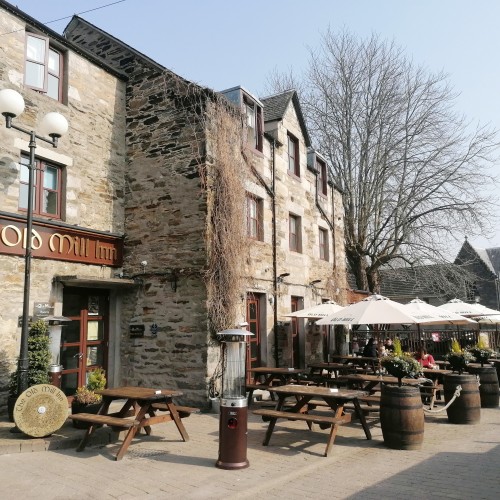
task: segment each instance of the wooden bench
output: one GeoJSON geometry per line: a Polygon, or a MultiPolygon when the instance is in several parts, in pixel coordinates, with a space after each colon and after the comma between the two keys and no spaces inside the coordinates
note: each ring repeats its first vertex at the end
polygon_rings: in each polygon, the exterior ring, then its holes
{"type": "MultiPolygon", "coordinates": [[[[361,396],[357,398],[360,404],[360,408],[365,414],[371,412],[380,412],[380,396],[376,395],[368,395],[366,396],[361,396]]],[[[316,407],[329,407],[325,401],[321,400],[311,400],[308,404],[309,408],[313,409],[316,407]]],[[[344,409],[348,409],[350,410],[355,409],[353,402],[344,404],[344,409]]]]}
{"type": "Polygon", "coordinates": [[[76,413],[78,414],[69,415],[69,419],[86,422],[90,424],[106,425],[122,429],[129,428],[137,425],[137,422],[133,419],[122,418],[109,415],[101,415],[86,413],[76,413]]]}
{"type": "Polygon", "coordinates": [[[349,423],[351,420],[351,416],[347,414],[339,418],[326,415],[313,414],[309,413],[298,413],[285,411],[281,411],[262,408],[264,409],[258,409],[253,411],[254,414],[270,418],[283,418],[292,421],[300,420],[303,421],[320,424],[334,424],[341,425],[345,423],[349,423]]]}
{"type": "MultiPolygon", "coordinates": [[[[199,413],[200,409],[199,408],[183,406],[176,405],[175,407],[178,413],[181,418],[185,418],[189,417],[192,413],[199,413]]],[[[164,411],[168,411],[168,407],[166,403],[154,403],[150,406],[156,410],[164,411]]]]}
{"type": "Polygon", "coordinates": [[[319,424],[321,428],[325,429],[331,426],[331,428],[324,454],[325,458],[327,456],[334,442],[338,430],[338,426],[350,422],[351,418],[350,414],[346,414],[339,416],[341,409],[337,409],[336,416],[323,415],[307,413],[298,413],[287,411],[282,411],[267,409],[258,409],[253,411],[254,414],[259,415],[270,420],[268,429],[263,442],[264,447],[268,445],[277,419],[282,418],[291,421],[296,421],[298,420],[307,422],[310,429],[313,422],[319,424]]]}
{"type": "MultiPolygon", "coordinates": [[[[266,384],[261,384],[250,383],[246,384],[246,391],[248,392],[247,405],[249,408],[250,406],[252,401],[253,393],[255,390],[263,390],[265,391],[269,389],[269,386],[266,384]]],[[[271,394],[271,398],[272,398],[274,402],[274,396],[275,395],[271,394]]]]}

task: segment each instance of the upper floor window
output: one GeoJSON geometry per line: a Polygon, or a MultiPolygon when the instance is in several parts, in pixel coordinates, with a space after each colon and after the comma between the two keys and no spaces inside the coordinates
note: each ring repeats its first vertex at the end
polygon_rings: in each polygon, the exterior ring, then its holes
{"type": "Polygon", "coordinates": [[[299,146],[298,139],[288,133],[288,171],[299,177],[300,177],[299,154],[299,146]]]}
{"type": "Polygon", "coordinates": [[[263,137],[262,114],[262,108],[246,97],[243,98],[244,103],[248,135],[248,143],[258,151],[263,151],[263,137]]]}
{"type": "Polygon", "coordinates": [[[328,231],[324,229],[320,228],[319,231],[319,251],[320,259],[323,260],[327,261],[329,260],[328,237],[328,231]]]}
{"type": "Polygon", "coordinates": [[[327,170],[325,162],[321,160],[317,159],[318,182],[318,190],[322,195],[327,196],[327,170]]]}
{"type": "Polygon", "coordinates": [[[301,218],[297,216],[290,214],[289,217],[289,250],[296,252],[301,252],[301,218]]]}
{"type": "Polygon", "coordinates": [[[247,195],[247,233],[248,237],[261,241],[263,241],[263,221],[262,200],[255,197],[251,195],[247,195]]]}
{"type": "MultiPolygon", "coordinates": [[[[62,169],[57,166],[41,160],[36,159],[35,163],[34,178],[33,205],[33,213],[42,216],[49,216],[55,218],[61,218],[62,169]]],[[[23,210],[27,210],[28,205],[29,161],[29,157],[21,156],[19,209],[23,210]]]]}
{"type": "Polygon", "coordinates": [[[49,39],[40,35],[36,35],[31,33],[27,33],[26,38],[26,54],[25,83],[28,87],[45,94],[54,99],[60,101],[62,100],[62,60],[63,62],[62,53],[49,46],[49,39]]]}

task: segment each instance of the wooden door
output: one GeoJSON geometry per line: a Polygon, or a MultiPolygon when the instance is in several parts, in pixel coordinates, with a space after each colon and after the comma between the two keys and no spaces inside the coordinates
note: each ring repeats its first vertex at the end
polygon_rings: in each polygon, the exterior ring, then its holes
{"type": "Polygon", "coordinates": [[[88,372],[100,367],[107,371],[108,351],[108,337],[109,327],[108,323],[109,293],[104,290],[95,290],[79,288],[64,288],[62,315],[72,320],[62,328],[60,362],[63,366],[61,389],[69,396],[73,395],[78,387],[86,385],[88,372]]]}
{"type": "Polygon", "coordinates": [[[260,310],[258,298],[253,294],[249,294],[247,297],[247,316],[248,330],[254,334],[253,336],[249,336],[247,358],[247,368],[253,368],[261,365],[261,360],[260,351],[261,347],[260,332],[260,310]]]}
{"type": "MultiPolygon", "coordinates": [[[[299,333],[299,329],[298,318],[293,317],[291,323],[292,347],[292,354],[291,359],[293,367],[298,368],[300,367],[300,354],[299,339],[300,341],[299,333]]],[[[291,299],[291,312],[299,311],[299,302],[300,298],[292,296],[291,299]]]]}

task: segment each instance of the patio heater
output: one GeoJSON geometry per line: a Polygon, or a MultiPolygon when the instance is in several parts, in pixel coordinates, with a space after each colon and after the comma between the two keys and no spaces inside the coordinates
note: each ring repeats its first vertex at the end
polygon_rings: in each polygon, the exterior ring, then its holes
{"type": "Polygon", "coordinates": [[[218,333],[223,338],[221,347],[222,365],[222,391],[220,409],[219,444],[219,456],[215,466],[222,469],[241,469],[250,466],[247,457],[247,427],[248,407],[246,395],[246,356],[247,346],[246,337],[254,334],[244,329],[229,329],[218,333]]]}
{"type": "Polygon", "coordinates": [[[60,363],[60,355],[62,328],[66,323],[71,321],[71,319],[61,316],[48,316],[43,319],[48,322],[49,326],[50,349],[51,353],[51,363],[49,367],[49,372],[50,384],[54,385],[59,388],[61,387],[62,370],[65,368],[60,363]]]}

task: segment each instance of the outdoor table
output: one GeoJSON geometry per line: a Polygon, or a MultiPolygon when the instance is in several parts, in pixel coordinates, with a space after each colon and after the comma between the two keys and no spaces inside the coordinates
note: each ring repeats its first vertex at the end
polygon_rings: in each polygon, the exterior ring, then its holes
{"type": "Polygon", "coordinates": [[[318,384],[327,384],[334,382],[338,383],[338,377],[343,374],[347,374],[353,371],[355,367],[351,367],[343,363],[327,362],[315,362],[308,365],[310,370],[308,376],[310,380],[318,384]],[[327,375],[323,375],[325,371],[327,375]]]}
{"type": "Polygon", "coordinates": [[[338,426],[350,422],[351,417],[349,413],[344,414],[344,403],[353,402],[355,412],[361,423],[367,439],[371,439],[371,434],[357,398],[365,394],[361,391],[345,390],[314,386],[296,385],[285,385],[279,387],[269,388],[279,397],[275,410],[269,409],[262,409],[254,410],[254,414],[269,418],[269,423],[263,443],[264,447],[268,445],[278,418],[286,419],[291,421],[300,420],[307,422],[311,430],[311,423],[317,423],[321,426],[331,426],[324,455],[326,458],[332,446],[338,430],[338,426]],[[311,403],[312,398],[324,401],[326,411],[315,414],[309,412],[319,403],[311,403]],[[294,405],[283,410],[286,398],[294,398],[296,401],[294,405]]]}
{"type": "MultiPolygon", "coordinates": [[[[151,432],[151,425],[165,422],[174,421],[183,441],[188,441],[189,437],[182,422],[179,412],[183,407],[177,407],[171,398],[181,396],[183,392],[164,389],[158,390],[142,387],[118,387],[118,388],[99,390],[95,392],[101,394],[103,399],[100,409],[96,415],[92,414],[82,413],[71,415],[70,418],[91,423],[76,451],[83,451],[95,430],[102,425],[108,425],[123,430],[128,429],[115,460],[121,460],[125,454],[131,442],[140,429],[144,429],[148,436],[151,432]],[[126,400],[119,412],[108,414],[111,402],[118,399],[126,400]],[[166,412],[159,415],[159,411],[166,412]]],[[[188,410],[197,410],[193,408],[188,410]]]]}
{"type": "Polygon", "coordinates": [[[441,367],[443,366],[445,367],[449,367],[450,365],[448,361],[444,360],[436,360],[435,363],[436,364],[441,367]]]}
{"type": "MultiPolygon", "coordinates": [[[[396,377],[384,375],[385,376],[362,374],[354,374],[341,376],[338,379],[347,381],[349,387],[355,387],[366,392],[373,394],[377,385],[381,383],[392,384],[398,384],[398,380],[396,377]]],[[[420,384],[419,379],[403,378],[402,381],[405,385],[412,385],[416,386],[420,384]]]]}
{"type": "Polygon", "coordinates": [[[330,358],[334,361],[338,361],[345,364],[363,365],[368,365],[371,369],[374,374],[380,369],[380,359],[377,357],[357,356],[347,355],[330,355],[330,358]]]}
{"type": "Polygon", "coordinates": [[[250,406],[254,390],[267,390],[271,387],[277,386],[299,381],[299,376],[305,373],[307,371],[303,369],[280,367],[270,367],[262,366],[260,367],[249,368],[248,372],[253,374],[252,381],[246,384],[246,388],[248,392],[248,406],[250,406]]]}

